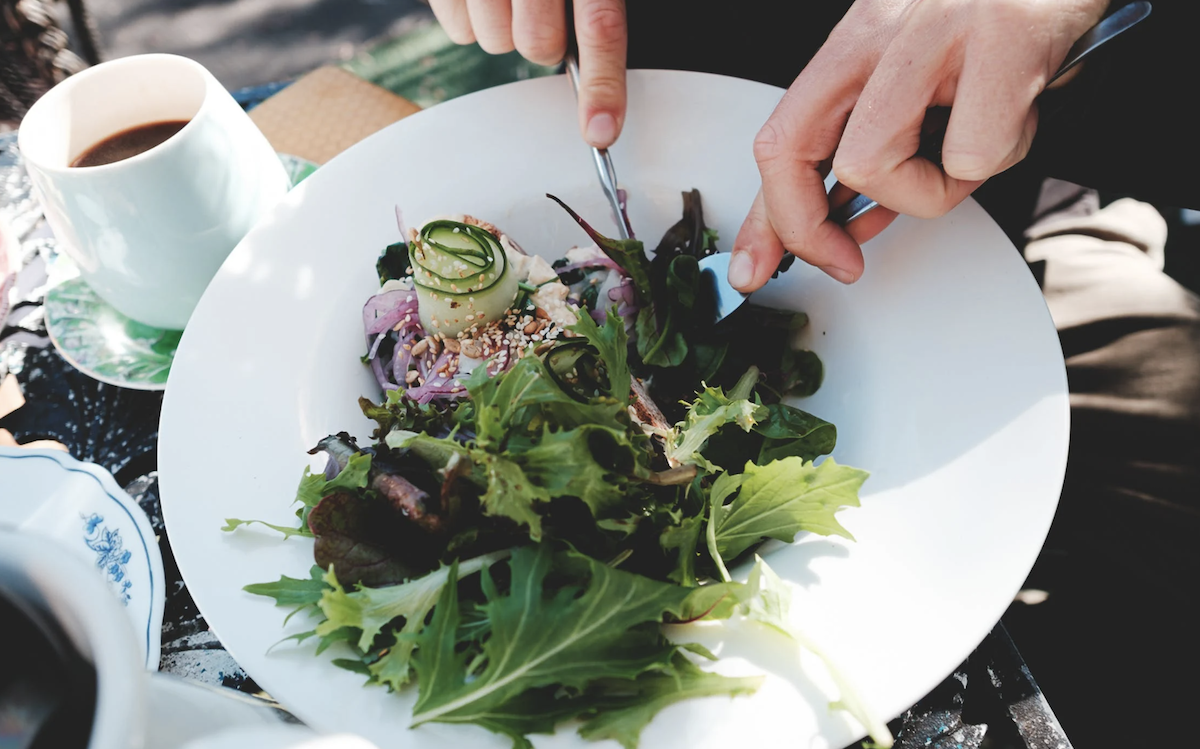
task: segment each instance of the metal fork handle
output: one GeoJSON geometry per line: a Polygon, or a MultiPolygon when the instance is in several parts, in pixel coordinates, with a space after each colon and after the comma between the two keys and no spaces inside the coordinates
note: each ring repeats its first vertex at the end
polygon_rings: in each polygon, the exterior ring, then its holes
{"type": "MultiPolygon", "coordinates": [[[[592,147],[592,155],[601,186],[612,208],[620,239],[627,240],[631,238],[631,231],[625,219],[625,213],[620,201],[617,178],[614,166],[607,149],[603,149],[592,147]]],[[[578,63],[572,50],[565,55],[566,72],[577,99],[579,90],[579,72],[578,63]]]]}
{"type": "MultiPolygon", "coordinates": [[[[1078,39],[1068,52],[1063,63],[1047,83],[1047,87],[1079,63],[1093,51],[1146,18],[1151,12],[1151,3],[1141,0],[1125,5],[1099,22],[1078,39]]],[[[878,203],[861,193],[842,206],[830,210],[828,219],[842,226],[878,207],[878,203]]],[[[922,136],[922,144],[917,153],[941,164],[941,144],[946,132],[943,125],[922,136]]]]}

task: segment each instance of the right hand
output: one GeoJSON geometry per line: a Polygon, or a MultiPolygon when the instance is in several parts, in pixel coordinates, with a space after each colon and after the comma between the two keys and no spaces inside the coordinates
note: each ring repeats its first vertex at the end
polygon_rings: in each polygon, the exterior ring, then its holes
{"type": "Polygon", "coordinates": [[[787,251],[847,284],[859,279],[864,265],[860,244],[881,232],[899,213],[928,218],[944,215],[989,178],[1021,160],[1029,150],[1037,125],[1036,99],[1075,41],[1105,12],[1108,0],[857,0],[786,93],[754,141],[754,151],[763,185],[734,243],[729,282],[746,293],[763,286],[787,251]],[[926,111],[933,106],[951,107],[942,153],[942,168],[917,154],[926,111]],[[828,218],[829,208],[849,198],[852,191],[870,196],[882,206],[842,229],[828,218]],[[842,185],[827,197],[823,181],[831,167],[842,185]]]}
{"type": "MultiPolygon", "coordinates": [[[[625,0],[573,0],[574,23],[577,40],[580,74],[578,104],[580,128],[585,141],[596,148],[607,148],[617,140],[623,126],[626,107],[625,73],[627,42],[625,0]]],[[[515,50],[531,62],[549,66],[562,62],[568,46],[565,1],[561,0],[428,0],[433,12],[451,39],[458,44],[478,43],[489,54],[502,54],[515,50]]]]}

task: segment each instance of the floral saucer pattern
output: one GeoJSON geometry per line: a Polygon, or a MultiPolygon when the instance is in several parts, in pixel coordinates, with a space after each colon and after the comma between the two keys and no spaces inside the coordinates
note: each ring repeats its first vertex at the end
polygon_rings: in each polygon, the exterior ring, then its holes
{"type": "Polygon", "coordinates": [[[165,579],[163,562],[157,539],[146,514],[101,466],[76,460],[62,450],[0,447],[0,523],[52,540],[95,567],[127,611],[150,670],[158,670],[165,600],[165,579]]]}

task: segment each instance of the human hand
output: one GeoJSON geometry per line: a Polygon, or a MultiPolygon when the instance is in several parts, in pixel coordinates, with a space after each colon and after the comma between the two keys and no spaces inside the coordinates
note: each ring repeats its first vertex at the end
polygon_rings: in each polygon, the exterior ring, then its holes
{"type": "Polygon", "coordinates": [[[1035,100],[1077,39],[1104,15],[1106,0],[857,0],[789,89],[754,141],[754,152],[762,179],[761,189],[735,241],[728,280],[742,291],[752,291],[766,283],[786,250],[847,284],[856,280],[864,270],[860,244],[881,232],[900,212],[929,219],[948,212],[987,179],[1025,158],[1037,127],[1035,100]],[[942,167],[916,155],[927,107],[952,107],[942,148],[942,167]],[[881,205],[843,229],[827,219],[830,206],[844,203],[855,191],[869,196],[881,205]],[[827,197],[823,182],[831,166],[840,184],[827,197]]]}
{"type": "MultiPolygon", "coordinates": [[[[590,145],[606,149],[615,142],[622,129],[626,107],[625,69],[627,45],[625,0],[574,0],[573,5],[574,28],[579,50],[578,57],[580,72],[578,106],[581,134],[590,145]]],[[[533,63],[553,66],[563,59],[568,46],[565,0],[429,0],[431,8],[451,39],[458,44],[477,42],[487,53],[500,54],[515,50],[533,63]]]]}

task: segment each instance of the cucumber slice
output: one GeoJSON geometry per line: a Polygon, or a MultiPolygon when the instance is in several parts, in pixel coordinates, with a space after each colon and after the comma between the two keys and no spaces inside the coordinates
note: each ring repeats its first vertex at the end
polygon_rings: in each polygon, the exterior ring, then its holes
{"type": "Polygon", "coordinates": [[[414,269],[413,278],[418,297],[420,320],[427,333],[453,337],[475,326],[481,327],[504,316],[518,295],[518,280],[509,267],[508,258],[498,238],[490,232],[479,227],[447,219],[433,221],[423,226],[417,239],[409,250],[414,269]]]}

